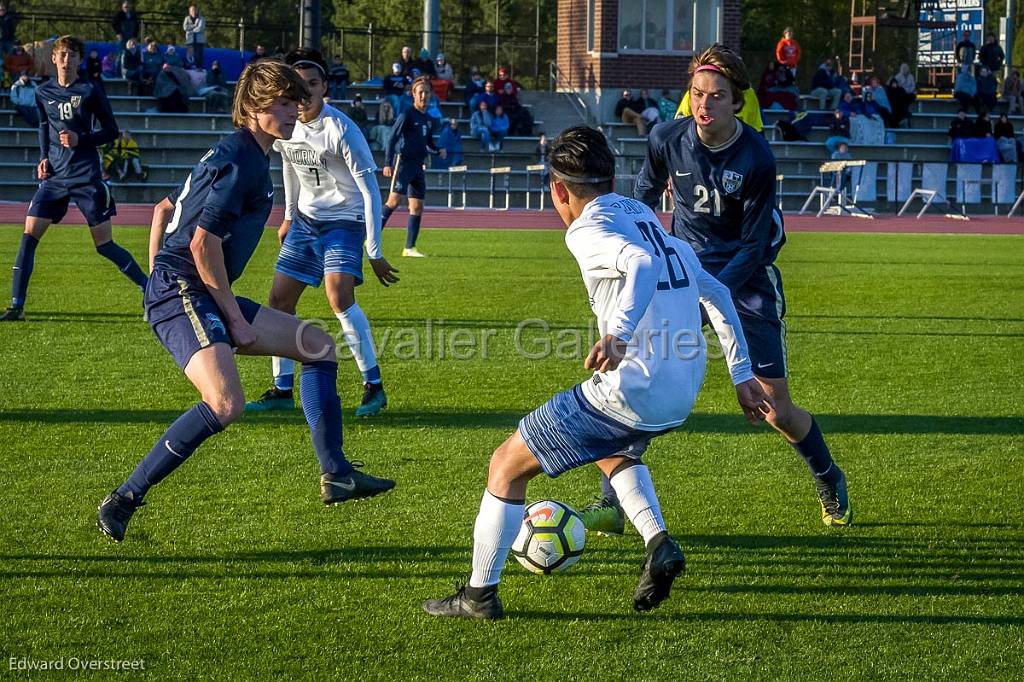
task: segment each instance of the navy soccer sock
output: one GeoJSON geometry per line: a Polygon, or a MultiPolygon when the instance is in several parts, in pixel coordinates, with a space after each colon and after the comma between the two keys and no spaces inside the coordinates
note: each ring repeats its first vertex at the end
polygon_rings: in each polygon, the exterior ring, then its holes
{"type": "Polygon", "coordinates": [[[396,207],[391,207],[384,205],[382,213],[382,227],[386,226],[391,216],[396,209],[396,207]]]}
{"type": "Polygon", "coordinates": [[[414,248],[418,238],[422,216],[410,214],[407,223],[407,235],[406,248],[414,248]]]}
{"type": "Polygon", "coordinates": [[[342,422],[341,404],[337,392],[337,376],[338,366],[336,362],[326,360],[303,364],[300,376],[300,394],[301,402],[311,433],[314,450],[319,461],[322,473],[346,475],[352,471],[352,467],[343,453],[342,422]]]}
{"type": "Polygon", "coordinates": [[[800,442],[790,444],[803,457],[815,478],[826,483],[833,484],[838,481],[841,471],[835,464],[821,432],[816,422],[812,416],[812,423],[810,431],[800,442]]]}
{"type": "Polygon", "coordinates": [[[617,505],[619,504],[617,494],[608,477],[602,472],[601,475],[601,484],[602,498],[612,501],[617,505]]]}
{"type": "Polygon", "coordinates": [[[146,457],[142,460],[128,479],[116,490],[122,494],[132,492],[136,500],[141,499],[151,487],[164,479],[186,460],[205,440],[224,429],[209,405],[201,401],[180,416],[160,438],[146,457]]]}
{"type": "Polygon", "coordinates": [[[145,288],[147,282],[147,278],[136,261],[128,251],[121,247],[112,240],[96,247],[96,251],[101,255],[115,264],[119,270],[140,287],[145,288]]]}
{"type": "Polygon", "coordinates": [[[12,286],[12,307],[23,307],[29,282],[34,266],[35,251],[40,241],[26,233],[23,233],[19,249],[13,269],[12,286]]]}

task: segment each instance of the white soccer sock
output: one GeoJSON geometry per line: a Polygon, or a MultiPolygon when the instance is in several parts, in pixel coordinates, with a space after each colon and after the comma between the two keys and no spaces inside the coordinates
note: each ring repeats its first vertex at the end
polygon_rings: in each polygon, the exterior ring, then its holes
{"type": "Polygon", "coordinates": [[[294,386],[294,361],[290,359],[274,356],[272,359],[272,365],[274,385],[280,389],[285,390],[292,390],[294,386]]]}
{"type": "Polygon", "coordinates": [[[346,344],[352,352],[358,368],[364,374],[378,364],[369,322],[365,314],[357,304],[353,304],[343,312],[335,313],[341,325],[346,344]]]}
{"type": "Polygon", "coordinates": [[[657,533],[667,531],[648,467],[641,464],[628,467],[613,476],[610,481],[619,499],[620,505],[631,522],[643,537],[645,546],[657,533]]]}
{"type": "Polygon", "coordinates": [[[525,502],[510,503],[496,497],[485,491],[474,527],[474,546],[471,577],[469,583],[470,587],[485,587],[497,584],[511,548],[523,522],[525,502]]]}

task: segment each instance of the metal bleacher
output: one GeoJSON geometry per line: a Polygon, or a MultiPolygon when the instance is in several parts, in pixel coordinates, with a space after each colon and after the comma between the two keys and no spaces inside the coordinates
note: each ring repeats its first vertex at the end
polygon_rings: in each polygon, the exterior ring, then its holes
{"type": "MultiPolygon", "coordinates": [[[[205,100],[194,97],[190,103],[191,114],[171,114],[155,112],[155,99],[130,94],[125,80],[109,80],[104,83],[119,126],[130,131],[140,146],[142,161],[148,172],[147,182],[112,182],[115,197],[121,203],[156,203],[181,182],[198,159],[223,136],[233,130],[230,114],[207,111],[205,100]]],[[[457,90],[450,101],[441,103],[441,111],[446,118],[456,118],[462,131],[468,206],[487,206],[490,198],[490,169],[495,166],[512,166],[508,184],[517,197],[512,206],[522,205],[527,187],[527,166],[537,162],[535,136],[507,137],[501,152],[482,152],[478,142],[469,136],[469,121],[461,90],[457,90]]],[[[9,101],[9,91],[0,94],[0,200],[28,201],[39,184],[34,175],[38,154],[38,133],[36,128],[29,127],[13,109],[9,101]]],[[[446,205],[449,179],[446,170],[428,170],[427,204],[446,205]]],[[[372,120],[380,100],[380,88],[357,85],[349,88],[349,97],[360,94],[372,120]]],[[[271,154],[271,170],[277,192],[275,202],[284,201],[279,156],[271,154]]],[[[346,112],[352,100],[331,102],[346,112]]],[[[384,152],[375,149],[374,154],[380,166],[384,152]]],[[[544,121],[535,119],[535,130],[541,129],[544,121]]],[[[382,193],[386,193],[388,185],[381,176],[382,193]]]]}

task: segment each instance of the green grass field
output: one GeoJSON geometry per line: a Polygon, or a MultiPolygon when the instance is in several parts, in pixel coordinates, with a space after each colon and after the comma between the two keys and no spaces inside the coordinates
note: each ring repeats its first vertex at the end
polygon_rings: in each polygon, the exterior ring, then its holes
{"type": "MultiPolygon", "coordinates": [[[[713,363],[695,412],[682,429],[653,443],[649,457],[668,523],[686,552],[689,568],[662,609],[633,614],[631,598],[642,556],[639,535],[591,539],[580,563],[563,577],[541,578],[510,562],[502,588],[508,619],[494,624],[435,620],[420,612],[421,600],[445,594],[468,571],[472,529],[491,453],[527,411],[586,376],[581,357],[524,358],[514,347],[515,323],[532,317],[548,321],[552,332],[527,334],[528,351],[585,333],[590,316],[580,275],[558,232],[427,230],[420,242],[432,259],[398,261],[403,282],[389,290],[368,282],[358,294],[379,338],[390,333],[381,361],[391,406],[379,419],[355,422],[351,412],[361,392],[354,362],[343,363],[340,380],[348,455],[399,481],[396,491],[376,500],[327,509],[318,500],[318,471],[301,414],[246,415],[151,492],[120,547],[95,529],[95,507],[196,395],[141,319],[140,294],[94,251],[84,228],[55,228],[41,244],[24,324],[0,326],[0,485],[4,507],[0,524],[0,671],[14,676],[9,659],[145,659],[145,674],[160,679],[452,679],[929,678],[1019,679],[1024,653],[1024,423],[1020,389],[1024,334],[1024,241],[1019,237],[792,234],[780,261],[789,304],[789,350],[794,394],[818,419],[850,481],[857,525],[839,533],[822,527],[807,468],[779,436],[747,426],[737,410],[722,360],[713,363]],[[487,358],[439,357],[437,329],[487,337],[487,358]],[[436,337],[427,358],[426,320],[436,337]],[[411,358],[414,335],[420,339],[420,358],[411,358]]],[[[533,483],[529,498],[553,497],[580,506],[597,491],[596,468],[533,483]]],[[[276,243],[269,232],[236,290],[262,301],[268,293],[276,243]]],[[[255,396],[268,386],[270,361],[243,357],[240,366],[247,391],[255,396]]],[[[21,228],[0,227],[2,277],[16,250],[21,228]]],[[[143,260],[146,230],[118,229],[114,236],[143,260]]],[[[301,315],[334,320],[320,291],[303,300],[301,315]]],[[[387,253],[398,252],[400,230],[386,233],[387,253]]]]}

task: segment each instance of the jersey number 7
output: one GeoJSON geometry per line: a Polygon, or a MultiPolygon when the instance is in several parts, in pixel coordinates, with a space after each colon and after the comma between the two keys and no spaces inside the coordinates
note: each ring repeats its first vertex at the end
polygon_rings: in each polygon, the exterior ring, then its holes
{"type": "Polygon", "coordinates": [[[656,254],[660,256],[664,254],[669,281],[658,281],[657,290],[681,289],[689,286],[689,280],[681,259],[676,250],[665,243],[660,226],[649,222],[637,221],[636,224],[645,240],[653,246],[656,254]],[[677,264],[680,275],[676,271],[677,264]]]}

